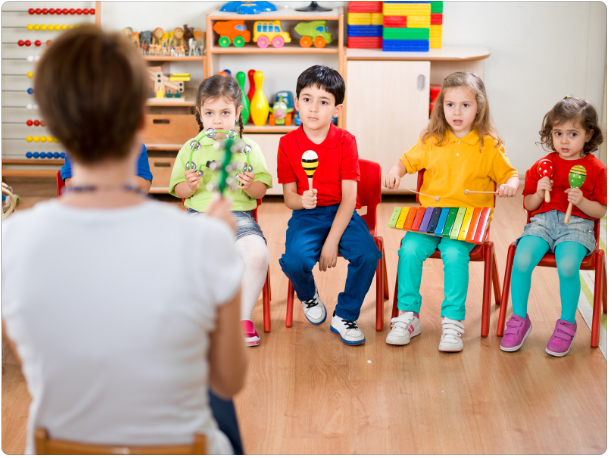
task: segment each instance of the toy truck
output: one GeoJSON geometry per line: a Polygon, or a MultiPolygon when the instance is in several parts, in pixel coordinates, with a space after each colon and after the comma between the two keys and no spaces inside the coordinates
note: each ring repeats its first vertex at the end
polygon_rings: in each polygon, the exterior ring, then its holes
{"type": "Polygon", "coordinates": [[[254,24],[253,39],[260,48],[267,48],[271,41],[273,48],[280,48],[284,46],[285,42],[289,43],[291,40],[289,33],[283,31],[279,20],[272,21],[256,21],[254,24]]]}
{"type": "Polygon", "coordinates": [[[304,48],[309,48],[314,42],[314,46],[318,48],[323,48],[327,44],[331,43],[332,39],[332,35],[328,30],[327,25],[327,21],[319,20],[309,22],[302,22],[297,24],[295,28],[296,33],[303,36],[300,40],[300,46],[304,48]]]}
{"type": "Polygon", "coordinates": [[[269,122],[270,126],[282,125],[291,126],[292,112],[294,111],[293,100],[293,94],[289,91],[281,91],[276,94],[276,100],[274,104],[270,109],[269,122]]]}
{"type": "Polygon", "coordinates": [[[251,33],[247,29],[244,20],[232,20],[228,21],[219,21],[214,24],[213,29],[216,33],[220,35],[218,45],[224,48],[229,47],[231,43],[238,48],[243,47],[246,42],[250,42],[251,38],[251,33]]]}

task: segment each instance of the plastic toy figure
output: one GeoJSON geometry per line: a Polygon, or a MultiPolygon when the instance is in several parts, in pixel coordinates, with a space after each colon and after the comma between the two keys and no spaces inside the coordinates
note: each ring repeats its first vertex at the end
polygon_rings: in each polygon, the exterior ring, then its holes
{"type": "Polygon", "coordinates": [[[220,11],[227,12],[235,12],[238,14],[259,14],[262,12],[278,11],[277,10],[276,6],[271,3],[267,1],[261,1],[244,0],[240,1],[231,1],[227,3],[220,8],[220,11]]]}
{"type": "Polygon", "coordinates": [[[323,48],[327,44],[331,43],[332,39],[332,35],[328,30],[327,25],[327,21],[319,20],[308,22],[302,22],[296,25],[295,32],[303,36],[300,40],[300,46],[304,48],[310,47],[314,41],[314,46],[318,48],[323,48]]]}
{"type": "Polygon", "coordinates": [[[267,48],[271,41],[274,48],[280,48],[284,46],[285,42],[289,43],[291,40],[289,33],[283,31],[279,20],[272,21],[257,21],[254,23],[253,40],[257,42],[258,47],[263,48],[267,48]]]}
{"type": "Polygon", "coordinates": [[[275,103],[270,109],[269,122],[271,126],[283,124],[287,126],[291,125],[292,112],[294,111],[293,102],[293,94],[289,91],[282,91],[277,93],[275,103]]]}
{"type": "Polygon", "coordinates": [[[251,33],[247,29],[244,20],[232,20],[228,21],[221,21],[214,23],[213,30],[220,35],[219,42],[219,46],[225,48],[233,43],[235,47],[242,47],[246,42],[250,42],[251,38],[251,33]]]}

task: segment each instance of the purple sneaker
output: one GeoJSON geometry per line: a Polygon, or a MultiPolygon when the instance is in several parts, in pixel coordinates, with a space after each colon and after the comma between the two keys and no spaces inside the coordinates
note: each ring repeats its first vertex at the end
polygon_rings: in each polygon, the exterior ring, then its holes
{"type": "Polygon", "coordinates": [[[527,313],[526,320],[517,315],[512,315],[506,324],[506,328],[502,339],[500,343],[500,350],[507,352],[513,352],[519,350],[530,333],[532,329],[532,324],[527,313]]]}
{"type": "Polygon", "coordinates": [[[574,340],[577,328],[577,324],[572,324],[567,321],[559,319],[556,323],[555,329],[546,347],[546,353],[553,356],[560,357],[565,356],[569,351],[574,340]]]}

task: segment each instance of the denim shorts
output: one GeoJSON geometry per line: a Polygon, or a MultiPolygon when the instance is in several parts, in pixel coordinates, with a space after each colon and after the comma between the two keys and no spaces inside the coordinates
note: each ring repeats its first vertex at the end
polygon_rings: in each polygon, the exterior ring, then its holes
{"type": "Polygon", "coordinates": [[[571,215],[569,224],[564,224],[565,213],[556,210],[552,210],[547,212],[537,214],[531,217],[530,222],[525,226],[523,234],[516,240],[528,235],[537,236],[545,240],[549,245],[550,251],[554,253],[556,246],[563,242],[571,241],[579,243],[586,247],[589,255],[595,250],[594,221],[571,215]]]}
{"type": "MultiPolygon", "coordinates": [[[[255,220],[251,212],[252,211],[233,211],[232,213],[236,221],[236,233],[235,240],[239,240],[239,239],[249,235],[258,235],[267,242],[259,225],[255,220]]],[[[194,216],[202,213],[190,208],[188,208],[188,216],[194,216]]]]}

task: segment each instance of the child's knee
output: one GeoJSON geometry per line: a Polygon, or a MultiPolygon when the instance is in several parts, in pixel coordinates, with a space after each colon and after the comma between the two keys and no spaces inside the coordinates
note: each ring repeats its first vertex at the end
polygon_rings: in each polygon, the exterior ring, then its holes
{"type": "MultiPolygon", "coordinates": [[[[411,238],[404,238],[404,239],[400,248],[398,251],[398,254],[401,259],[407,259],[411,261],[418,261],[422,262],[428,258],[431,254],[424,243],[419,243],[419,241],[411,238]]],[[[435,251],[435,247],[431,252],[435,251]]]]}
{"type": "Polygon", "coordinates": [[[535,266],[532,254],[526,251],[521,252],[517,252],[514,259],[513,266],[513,271],[524,273],[532,272],[535,266]]]}
{"type": "Polygon", "coordinates": [[[470,257],[469,256],[469,252],[465,252],[464,250],[453,248],[455,247],[445,247],[445,249],[441,250],[441,257],[443,262],[445,266],[450,265],[463,265],[468,266],[470,257]]]}
{"type": "Polygon", "coordinates": [[[558,272],[560,277],[568,279],[573,278],[577,276],[579,272],[580,262],[575,259],[571,258],[564,258],[560,259],[557,259],[557,266],[558,272]]]}
{"type": "Polygon", "coordinates": [[[284,253],[279,261],[281,267],[284,273],[289,275],[294,274],[298,274],[307,272],[311,271],[314,265],[309,267],[306,259],[296,253],[284,253]]]}

